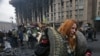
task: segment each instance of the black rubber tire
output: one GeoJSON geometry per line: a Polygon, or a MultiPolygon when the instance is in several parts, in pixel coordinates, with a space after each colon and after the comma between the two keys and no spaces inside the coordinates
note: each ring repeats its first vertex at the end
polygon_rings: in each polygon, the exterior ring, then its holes
{"type": "Polygon", "coordinates": [[[67,56],[67,47],[64,45],[66,45],[62,37],[54,28],[50,27],[49,29],[48,27],[48,32],[47,33],[49,38],[50,44],[50,51],[49,56],[67,56]]]}
{"type": "Polygon", "coordinates": [[[76,50],[76,56],[84,56],[85,53],[88,47],[87,46],[87,41],[85,36],[79,31],[76,32],[77,37],[77,41],[76,50]]]}

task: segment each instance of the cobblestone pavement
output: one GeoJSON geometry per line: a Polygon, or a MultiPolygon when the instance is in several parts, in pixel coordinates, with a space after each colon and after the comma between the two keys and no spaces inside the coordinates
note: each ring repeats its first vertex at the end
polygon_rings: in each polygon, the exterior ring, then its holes
{"type": "Polygon", "coordinates": [[[100,32],[98,33],[97,33],[96,37],[97,41],[90,42],[92,41],[88,42],[89,49],[90,48],[91,49],[93,54],[91,55],[94,56],[100,56],[100,32]]]}
{"type": "MultiPolygon", "coordinates": [[[[36,56],[34,55],[34,49],[31,48],[28,48],[29,47],[23,46],[23,47],[18,47],[18,48],[12,49],[12,53],[10,53],[15,55],[12,55],[12,56],[33,56],[33,55],[36,56]]],[[[2,52],[0,53],[0,56],[7,56],[8,53],[2,52]]],[[[11,55],[10,56],[11,56],[11,55]]]]}
{"type": "Polygon", "coordinates": [[[32,56],[34,54],[34,50],[29,48],[17,48],[15,51],[15,55],[18,56],[32,56]]]}

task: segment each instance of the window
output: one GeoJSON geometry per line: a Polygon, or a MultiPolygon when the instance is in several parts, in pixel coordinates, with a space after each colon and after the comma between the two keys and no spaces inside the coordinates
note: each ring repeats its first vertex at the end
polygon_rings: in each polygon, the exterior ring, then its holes
{"type": "Polygon", "coordinates": [[[58,16],[60,16],[60,12],[58,12],[58,16]]]}
{"type": "Polygon", "coordinates": [[[58,11],[62,10],[61,9],[59,5],[58,7],[58,11]]]}
{"type": "Polygon", "coordinates": [[[100,15],[100,10],[99,12],[99,17],[100,15]]]}
{"type": "Polygon", "coordinates": [[[72,15],[72,11],[70,11],[70,15],[72,15]]]}
{"type": "Polygon", "coordinates": [[[63,10],[61,15],[65,15],[64,14],[63,10]]]}
{"type": "Polygon", "coordinates": [[[68,0],[66,3],[66,7],[68,7],[68,0]]]}
{"type": "Polygon", "coordinates": [[[66,14],[69,14],[69,11],[66,11],[66,14]]]}
{"type": "Polygon", "coordinates": [[[83,9],[80,9],[79,12],[79,14],[83,14],[83,9]]]}
{"type": "Polygon", "coordinates": [[[100,9],[100,5],[98,9],[99,11],[100,9]]]}
{"type": "Polygon", "coordinates": [[[54,16],[56,16],[56,13],[54,13],[54,16]]]}
{"type": "Polygon", "coordinates": [[[53,6],[51,4],[51,12],[53,12],[53,6]]]}
{"type": "Polygon", "coordinates": [[[64,2],[62,2],[61,5],[62,8],[64,8],[64,2]]]}
{"type": "Polygon", "coordinates": [[[62,16],[62,19],[64,19],[64,16],[62,16]]]}
{"type": "Polygon", "coordinates": [[[55,0],[52,1],[55,2],[55,0]]]}
{"type": "Polygon", "coordinates": [[[51,14],[51,21],[53,21],[53,14],[51,14]]]}
{"type": "Polygon", "coordinates": [[[77,16],[78,14],[78,10],[74,10],[77,12],[75,12],[77,16]]]}
{"type": "Polygon", "coordinates": [[[49,17],[49,14],[47,14],[46,17],[49,17]]]}
{"type": "Polygon", "coordinates": [[[81,2],[83,2],[83,0],[78,0],[81,2]]]}
{"type": "Polygon", "coordinates": [[[72,0],[69,1],[72,3],[72,0]]]}
{"type": "Polygon", "coordinates": [[[60,6],[60,3],[58,3],[58,6],[60,6]]]}
{"type": "Polygon", "coordinates": [[[77,8],[79,9],[83,9],[85,7],[81,5],[77,8]]]}
{"type": "Polygon", "coordinates": [[[78,1],[76,0],[75,3],[77,6],[78,2],[78,1]]]}
{"type": "Polygon", "coordinates": [[[82,19],[83,15],[83,14],[81,14],[80,16],[82,19]]]}
{"type": "Polygon", "coordinates": [[[69,15],[66,15],[67,18],[69,18],[69,15]]]}
{"type": "Polygon", "coordinates": [[[76,14],[75,16],[76,20],[78,17],[76,14]]]}
{"type": "Polygon", "coordinates": [[[56,8],[54,8],[54,12],[56,12],[56,8]]]}
{"type": "Polygon", "coordinates": [[[53,18],[56,19],[56,17],[53,18]]]}
{"type": "Polygon", "coordinates": [[[100,14],[98,10],[98,16],[100,14]]]}
{"type": "Polygon", "coordinates": [[[61,5],[64,6],[64,2],[62,0],[61,5]]]}
{"type": "Polygon", "coordinates": [[[70,13],[70,18],[72,18],[72,15],[70,13]]]}
{"type": "Polygon", "coordinates": [[[55,18],[52,20],[55,21],[57,19],[55,18]]]}
{"type": "Polygon", "coordinates": [[[53,21],[53,17],[51,15],[51,21],[53,21]]]}
{"type": "Polygon", "coordinates": [[[72,7],[72,4],[70,4],[70,7],[72,7]]]}
{"type": "Polygon", "coordinates": [[[56,12],[56,4],[54,4],[54,12],[56,12]]]}
{"type": "Polygon", "coordinates": [[[100,1],[99,4],[100,6],[100,1]]]}
{"type": "Polygon", "coordinates": [[[60,16],[58,16],[58,17],[60,21],[60,16]]]}

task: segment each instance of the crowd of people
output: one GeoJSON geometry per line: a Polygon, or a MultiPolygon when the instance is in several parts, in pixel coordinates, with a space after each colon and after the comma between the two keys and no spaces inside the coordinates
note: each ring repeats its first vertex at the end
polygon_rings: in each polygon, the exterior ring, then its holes
{"type": "MultiPolygon", "coordinates": [[[[31,27],[32,26],[28,27],[30,26],[26,27],[22,25],[17,27],[19,28],[18,29],[14,29],[7,31],[9,32],[3,33],[5,32],[0,32],[0,42],[1,46],[4,46],[4,49],[2,50],[12,49],[10,48],[15,48],[26,45],[28,48],[33,48],[34,49],[36,44],[38,44],[40,40],[41,36],[41,34],[44,28],[48,26],[45,24],[41,25],[43,26],[39,25],[35,25],[31,27]]],[[[77,36],[77,32],[76,34],[77,30],[78,30],[84,34],[82,36],[84,35],[88,42],[89,39],[93,41],[96,39],[96,30],[88,24],[86,31],[85,29],[84,31],[82,27],[78,27],[78,25],[76,21],[72,19],[70,19],[65,21],[64,20],[64,24],[63,22],[59,28],[58,27],[58,32],[66,38],[67,38],[67,39],[69,43],[68,42],[69,46],[69,49],[71,49],[71,53],[74,53],[70,55],[73,55],[71,56],[78,54],[80,53],[77,53],[75,54],[74,50],[75,52],[76,50],[76,45],[78,44],[76,42],[77,38],[76,40],[77,36]]],[[[85,39],[84,38],[84,37],[81,38],[85,39]]],[[[85,50],[84,50],[82,51],[87,51],[85,50]]]]}
{"type": "Polygon", "coordinates": [[[19,47],[27,46],[25,47],[29,48],[33,48],[34,50],[36,43],[37,45],[39,41],[41,36],[41,32],[43,28],[43,27],[38,26],[40,25],[34,25],[26,27],[26,26],[21,25],[17,27],[19,28],[18,29],[14,29],[7,31],[9,32],[4,32],[0,31],[0,47],[4,48],[3,49],[3,51],[5,51],[9,49],[13,49],[11,48],[15,49],[19,47]]]}

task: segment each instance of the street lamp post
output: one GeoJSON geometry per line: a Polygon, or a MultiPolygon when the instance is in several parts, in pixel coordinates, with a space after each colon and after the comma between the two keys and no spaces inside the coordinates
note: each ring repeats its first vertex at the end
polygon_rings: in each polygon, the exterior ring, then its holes
{"type": "Polygon", "coordinates": [[[12,25],[12,28],[14,28],[13,23],[13,17],[10,17],[12,23],[11,27],[12,25]]]}

